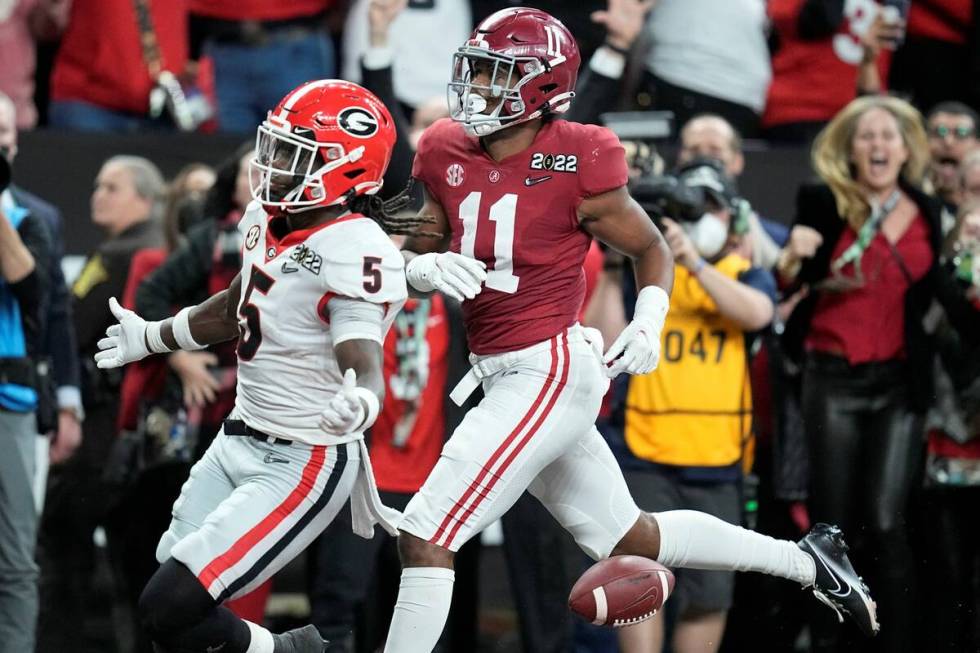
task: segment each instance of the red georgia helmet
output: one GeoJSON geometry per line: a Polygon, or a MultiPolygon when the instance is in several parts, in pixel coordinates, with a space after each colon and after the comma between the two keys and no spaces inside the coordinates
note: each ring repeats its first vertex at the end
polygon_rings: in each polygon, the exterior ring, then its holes
{"type": "Polygon", "coordinates": [[[386,107],[375,95],[355,83],[329,79],[308,82],[289,92],[258,128],[255,155],[251,162],[250,186],[253,198],[262,203],[270,214],[279,211],[298,212],[320,207],[344,204],[357,195],[376,193],[380,189],[396,138],[394,123],[386,107]]]}
{"type": "Polygon", "coordinates": [[[530,120],[549,112],[560,113],[566,111],[574,92],[580,57],[575,39],[562,23],[544,11],[532,8],[516,7],[498,11],[481,22],[466,43],[458,49],[454,57],[452,79],[448,87],[449,106],[453,119],[463,123],[469,133],[481,137],[510,125],[530,120]],[[474,83],[482,70],[490,74],[485,83],[474,83]],[[488,112],[488,98],[499,98],[497,105],[488,112]]]}

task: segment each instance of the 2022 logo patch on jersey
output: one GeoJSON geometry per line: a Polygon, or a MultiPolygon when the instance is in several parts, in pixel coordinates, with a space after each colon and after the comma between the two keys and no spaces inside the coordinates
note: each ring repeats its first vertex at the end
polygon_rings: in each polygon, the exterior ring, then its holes
{"type": "Polygon", "coordinates": [[[532,154],[530,165],[530,169],[535,170],[543,170],[557,172],[566,172],[573,173],[577,172],[577,156],[568,154],[548,154],[540,152],[536,152],[532,154]]]}
{"type": "MultiPolygon", "coordinates": [[[[304,244],[299,244],[291,254],[290,258],[294,261],[314,274],[319,274],[322,264],[322,257],[313,250],[304,244]]],[[[283,272],[290,272],[293,270],[288,270],[284,269],[283,272]]]]}

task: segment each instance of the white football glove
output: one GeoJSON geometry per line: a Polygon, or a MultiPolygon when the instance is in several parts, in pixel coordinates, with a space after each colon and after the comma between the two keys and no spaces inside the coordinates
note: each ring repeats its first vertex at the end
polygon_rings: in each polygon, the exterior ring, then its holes
{"type": "Polygon", "coordinates": [[[634,318],[613,343],[603,357],[607,376],[614,378],[624,371],[629,374],[640,375],[653,371],[659,363],[661,344],[661,334],[669,304],[669,298],[664,290],[656,286],[646,286],[638,293],[634,318]]]}
{"type": "Polygon", "coordinates": [[[119,323],[109,326],[106,331],[106,337],[99,340],[97,344],[100,350],[94,357],[98,367],[103,369],[120,367],[126,364],[143,359],[152,352],[147,348],[146,341],[147,322],[132,311],[122,307],[113,296],[109,301],[109,308],[119,323]]]}
{"type": "Polygon", "coordinates": [[[356,385],[356,373],[353,368],[348,368],[344,375],[342,387],[328,402],[327,406],[320,414],[320,428],[328,434],[337,435],[344,435],[357,431],[363,431],[370,427],[376,419],[380,408],[377,396],[365,388],[361,388],[356,385]],[[367,412],[364,404],[368,406],[367,412]]]}
{"type": "Polygon", "coordinates": [[[473,298],[480,293],[487,276],[486,267],[483,262],[452,252],[420,254],[406,264],[406,279],[411,286],[420,292],[431,292],[437,290],[459,301],[473,298]]]}

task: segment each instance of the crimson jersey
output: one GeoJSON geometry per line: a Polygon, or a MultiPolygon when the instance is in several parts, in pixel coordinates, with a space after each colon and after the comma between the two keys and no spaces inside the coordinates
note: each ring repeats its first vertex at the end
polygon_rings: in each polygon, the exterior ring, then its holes
{"type": "Polygon", "coordinates": [[[583,264],[592,237],[579,226],[577,208],[583,199],[626,185],[628,174],[624,151],[617,137],[606,128],[558,120],[545,123],[530,147],[497,163],[486,153],[478,138],[467,135],[462,126],[446,118],[431,125],[420,139],[412,175],[424,183],[429,194],[445,210],[452,234],[450,250],[485,262],[489,273],[482,293],[462,304],[469,345],[474,354],[485,355],[520,349],[548,339],[576,322],[585,292],[583,264]]]}

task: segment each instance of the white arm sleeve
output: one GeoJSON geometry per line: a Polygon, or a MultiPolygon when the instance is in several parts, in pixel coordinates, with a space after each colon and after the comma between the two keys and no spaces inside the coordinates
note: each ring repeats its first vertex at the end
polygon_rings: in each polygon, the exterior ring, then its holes
{"type": "Polygon", "coordinates": [[[385,308],[381,305],[358,299],[336,296],[330,299],[327,306],[329,317],[329,325],[334,346],[347,340],[358,339],[371,340],[383,345],[383,337],[385,308]]]}

